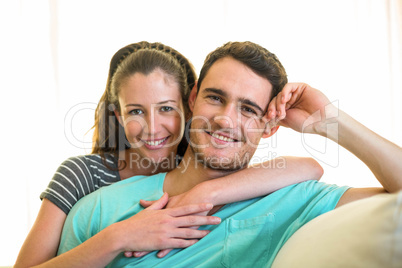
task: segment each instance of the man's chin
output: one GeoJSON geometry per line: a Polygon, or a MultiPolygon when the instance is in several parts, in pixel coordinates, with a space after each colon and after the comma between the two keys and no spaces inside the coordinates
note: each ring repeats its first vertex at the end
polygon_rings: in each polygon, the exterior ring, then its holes
{"type": "Polygon", "coordinates": [[[243,167],[241,166],[236,165],[232,164],[222,163],[218,163],[204,162],[203,165],[212,170],[227,172],[234,172],[243,169],[243,167]]]}
{"type": "Polygon", "coordinates": [[[234,148],[218,149],[209,147],[207,148],[201,148],[190,146],[191,150],[196,161],[202,163],[206,167],[216,170],[226,170],[228,171],[241,169],[247,166],[251,159],[251,155],[247,152],[246,154],[239,152],[238,148],[234,148]]]}
{"type": "Polygon", "coordinates": [[[235,158],[230,158],[219,155],[215,155],[196,154],[195,159],[204,166],[208,168],[213,170],[230,171],[236,171],[241,169],[247,166],[248,161],[243,160],[245,159],[240,160],[235,158]]]}

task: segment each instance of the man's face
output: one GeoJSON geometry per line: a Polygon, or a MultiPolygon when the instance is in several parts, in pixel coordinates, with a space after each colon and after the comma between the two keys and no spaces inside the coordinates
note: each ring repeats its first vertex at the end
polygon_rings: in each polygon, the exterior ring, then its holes
{"type": "Polygon", "coordinates": [[[262,119],[269,102],[272,90],[272,84],[266,79],[256,74],[248,67],[242,63],[230,57],[224,57],[213,64],[202,82],[198,95],[193,91],[190,97],[190,106],[193,112],[193,119],[190,132],[190,146],[196,158],[210,168],[222,170],[237,170],[243,168],[249,161],[256,149],[265,129],[265,123],[262,119]]]}

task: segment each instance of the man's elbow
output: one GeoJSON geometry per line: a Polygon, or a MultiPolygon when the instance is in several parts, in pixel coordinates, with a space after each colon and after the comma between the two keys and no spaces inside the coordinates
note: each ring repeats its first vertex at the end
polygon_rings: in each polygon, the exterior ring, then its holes
{"type": "Polygon", "coordinates": [[[311,158],[313,170],[314,170],[314,179],[318,181],[320,180],[324,173],[324,169],[323,168],[315,159],[311,158]]]}

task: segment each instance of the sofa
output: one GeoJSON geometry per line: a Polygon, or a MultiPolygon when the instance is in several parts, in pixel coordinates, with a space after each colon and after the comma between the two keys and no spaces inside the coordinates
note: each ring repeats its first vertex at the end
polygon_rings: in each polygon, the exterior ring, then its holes
{"type": "Polygon", "coordinates": [[[368,268],[372,267],[395,268],[402,268],[402,191],[392,194],[383,194],[350,203],[320,216],[311,221],[298,230],[285,244],[279,252],[271,268],[307,267],[312,268],[317,267],[361,267],[368,268]]]}

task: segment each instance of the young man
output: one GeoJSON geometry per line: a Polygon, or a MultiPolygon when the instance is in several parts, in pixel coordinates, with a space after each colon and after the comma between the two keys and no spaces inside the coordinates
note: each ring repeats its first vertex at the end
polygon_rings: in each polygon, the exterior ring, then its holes
{"type": "MultiPolygon", "coordinates": [[[[140,258],[125,258],[121,252],[109,265],[119,267],[125,265],[143,267],[177,267],[194,266],[215,267],[220,266],[255,267],[270,266],[276,254],[289,237],[307,222],[337,206],[384,191],[393,192],[402,188],[401,172],[402,168],[397,161],[402,155],[402,149],[378,136],[342,112],[333,107],[322,93],[304,84],[288,84],[283,88],[286,75],[282,66],[275,56],[263,48],[250,42],[238,43],[227,43],[213,52],[208,56],[201,72],[197,90],[193,90],[189,100],[193,115],[190,132],[189,146],[179,166],[170,172],[147,177],[138,176],[104,188],[82,199],[69,214],[64,227],[59,253],[68,251],[109,226],[119,227],[118,223],[123,223],[133,215],[141,215],[145,223],[147,218],[139,204],[140,199],[153,200],[162,197],[156,204],[164,204],[167,197],[164,192],[171,196],[180,195],[191,189],[195,189],[205,181],[218,178],[244,168],[255,151],[258,143],[262,137],[268,137],[276,132],[277,128],[269,123],[277,117],[282,119],[281,124],[299,131],[305,131],[328,137],[348,149],[368,165],[385,189],[351,189],[310,181],[286,187],[267,196],[215,207],[212,211],[222,222],[218,225],[210,225],[199,228],[211,232],[191,247],[173,250],[165,258],[158,258],[154,252],[140,258]],[[335,120],[339,126],[339,133],[327,128],[328,120],[335,120]],[[312,117],[317,110],[321,112],[319,118],[312,117]]],[[[116,245],[116,253],[135,248],[120,248],[116,245]]],[[[137,231],[138,223],[132,225],[133,233],[137,231]]]]}

